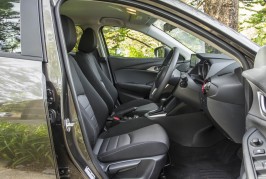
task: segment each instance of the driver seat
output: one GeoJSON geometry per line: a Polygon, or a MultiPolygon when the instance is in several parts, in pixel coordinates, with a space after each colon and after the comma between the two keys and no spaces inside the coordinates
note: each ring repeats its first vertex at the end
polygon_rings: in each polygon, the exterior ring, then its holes
{"type": "Polygon", "coordinates": [[[102,70],[98,62],[97,55],[98,54],[97,47],[97,39],[93,29],[87,28],[83,33],[81,37],[80,42],[78,47],[78,51],[75,58],[79,66],[87,79],[96,90],[106,104],[108,108],[110,114],[117,116],[116,114],[123,114],[119,117],[123,117],[124,114],[131,113],[135,115],[139,115],[139,116],[143,115],[147,112],[158,109],[158,105],[147,99],[136,99],[120,105],[116,107],[117,102],[118,98],[118,93],[112,82],[110,81],[102,70]]]}

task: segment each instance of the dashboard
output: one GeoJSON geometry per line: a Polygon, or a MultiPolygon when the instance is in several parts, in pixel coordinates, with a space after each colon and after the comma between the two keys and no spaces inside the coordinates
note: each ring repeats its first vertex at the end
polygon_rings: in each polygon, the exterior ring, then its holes
{"type": "Polygon", "coordinates": [[[196,65],[195,62],[191,62],[191,66],[190,64],[191,69],[189,73],[190,76],[198,77],[195,79],[198,80],[202,82],[207,81],[213,76],[221,75],[235,71],[233,70],[240,67],[240,66],[236,61],[225,55],[221,54],[208,54],[200,53],[198,54],[194,54],[192,55],[193,61],[196,61],[196,65]]]}
{"type": "Polygon", "coordinates": [[[174,92],[174,96],[191,105],[204,111],[218,128],[221,129],[224,134],[236,142],[241,143],[245,129],[244,125],[245,113],[245,105],[244,84],[242,76],[242,68],[239,63],[227,56],[222,54],[207,54],[202,53],[198,54],[192,55],[190,63],[190,67],[188,71],[183,73],[178,86],[174,92]]]}

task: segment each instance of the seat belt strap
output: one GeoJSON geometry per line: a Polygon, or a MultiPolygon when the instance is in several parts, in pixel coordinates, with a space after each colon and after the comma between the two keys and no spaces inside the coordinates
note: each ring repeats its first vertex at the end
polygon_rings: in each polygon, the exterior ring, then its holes
{"type": "Polygon", "coordinates": [[[113,78],[109,67],[108,60],[104,57],[100,57],[100,56],[97,50],[96,51],[95,49],[94,54],[96,57],[98,63],[100,67],[109,80],[114,84],[113,78]]]}

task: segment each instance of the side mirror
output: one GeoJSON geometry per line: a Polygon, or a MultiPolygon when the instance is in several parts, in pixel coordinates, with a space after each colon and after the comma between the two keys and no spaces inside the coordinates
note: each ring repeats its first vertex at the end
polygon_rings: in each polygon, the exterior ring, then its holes
{"type": "Polygon", "coordinates": [[[160,58],[165,58],[168,54],[170,52],[170,48],[169,48],[165,46],[161,46],[154,49],[154,51],[155,57],[160,58]]]}

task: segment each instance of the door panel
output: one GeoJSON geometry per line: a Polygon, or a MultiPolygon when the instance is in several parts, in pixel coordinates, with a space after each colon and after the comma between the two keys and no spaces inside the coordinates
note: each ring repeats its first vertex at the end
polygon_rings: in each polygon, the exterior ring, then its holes
{"type": "Polygon", "coordinates": [[[106,50],[108,50],[110,66],[114,77],[114,81],[118,91],[120,100],[123,103],[134,99],[141,98],[148,98],[152,83],[157,75],[156,69],[162,64],[163,60],[162,58],[157,58],[155,52],[158,48],[164,46],[161,42],[148,35],[138,31],[131,29],[123,27],[118,27],[106,26],[102,28],[102,32],[104,39],[106,43],[106,50]]]}
{"type": "Polygon", "coordinates": [[[115,71],[121,69],[126,69],[130,68],[135,69],[145,70],[153,66],[160,66],[162,63],[164,59],[162,58],[138,58],[120,57],[116,57],[110,56],[112,57],[109,57],[111,67],[113,71],[115,71]]]}
{"type": "Polygon", "coordinates": [[[148,98],[151,87],[156,77],[158,68],[162,63],[164,59],[158,58],[131,58],[113,57],[109,57],[110,66],[113,73],[115,84],[117,88],[121,102],[123,103],[134,99],[143,98],[148,98]]]}
{"type": "Polygon", "coordinates": [[[266,178],[266,85],[265,81],[266,73],[266,64],[265,60],[266,54],[266,46],[260,49],[256,57],[254,68],[243,72],[243,76],[248,80],[252,89],[253,95],[252,105],[250,109],[246,118],[246,127],[247,131],[243,139],[243,159],[245,167],[242,173],[242,178],[266,178]]]}

